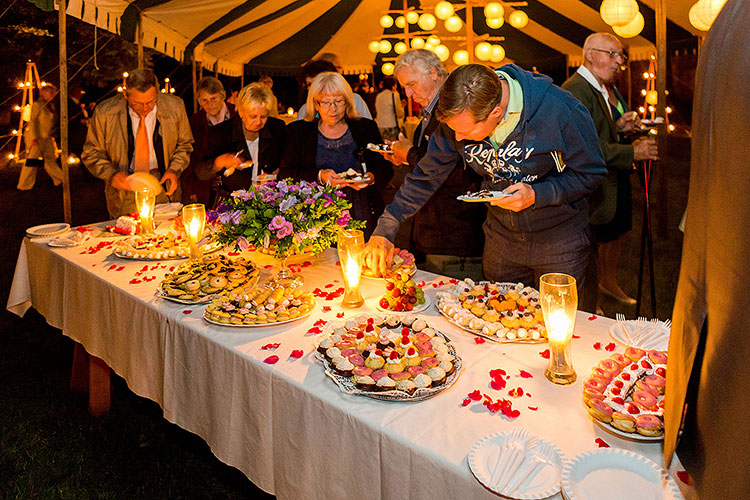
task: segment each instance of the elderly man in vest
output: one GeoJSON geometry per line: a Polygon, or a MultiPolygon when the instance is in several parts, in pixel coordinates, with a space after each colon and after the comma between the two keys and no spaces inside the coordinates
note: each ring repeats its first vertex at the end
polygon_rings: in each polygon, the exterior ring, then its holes
{"type": "Polygon", "coordinates": [[[167,202],[171,199],[180,200],[178,175],[189,165],[193,139],[183,101],[177,97],[159,92],[157,78],[151,70],[139,69],[130,72],[126,80],[126,89],[123,95],[118,95],[103,102],[95,109],[82,154],[82,160],[91,173],[105,182],[105,193],[108,211],[111,217],[115,218],[135,210],[135,204],[133,188],[128,180],[129,175],[136,172],[151,173],[166,189],[157,196],[157,203],[167,202]]]}

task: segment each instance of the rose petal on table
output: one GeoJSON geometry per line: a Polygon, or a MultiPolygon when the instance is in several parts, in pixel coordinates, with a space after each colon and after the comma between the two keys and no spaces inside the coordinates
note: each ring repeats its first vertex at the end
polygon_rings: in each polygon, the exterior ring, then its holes
{"type": "Polygon", "coordinates": [[[530,373],[526,371],[521,369],[519,375],[523,378],[533,378],[533,375],[530,373]]]}
{"type": "Polygon", "coordinates": [[[692,485],[692,481],[688,473],[684,470],[681,470],[676,472],[677,477],[685,484],[688,485],[692,485]]]}
{"type": "Polygon", "coordinates": [[[338,266],[340,266],[341,265],[339,261],[337,261],[335,265],[338,266]]]}
{"type": "Polygon", "coordinates": [[[302,357],[303,355],[303,350],[292,350],[291,354],[290,352],[290,356],[291,358],[295,358],[297,359],[302,357]]]}
{"type": "Polygon", "coordinates": [[[313,325],[314,327],[318,327],[326,324],[327,322],[327,320],[319,319],[313,325]]]}
{"type": "Polygon", "coordinates": [[[471,400],[478,401],[482,399],[482,397],[481,392],[477,389],[467,395],[471,400]]]}
{"type": "Polygon", "coordinates": [[[306,332],[305,336],[316,335],[322,333],[322,330],[316,326],[315,326],[311,328],[306,332]]]}
{"type": "Polygon", "coordinates": [[[599,342],[597,342],[593,344],[593,348],[596,350],[601,350],[601,343],[599,342]]]}
{"type": "Polygon", "coordinates": [[[138,284],[142,282],[142,280],[138,279],[133,279],[129,281],[129,284],[138,284]]]}
{"type": "Polygon", "coordinates": [[[516,409],[513,409],[506,413],[503,413],[509,418],[514,419],[520,416],[520,411],[516,409]]]}
{"type": "Polygon", "coordinates": [[[304,261],[301,265],[301,267],[305,268],[311,266],[312,264],[312,262],[310,261],[304,261]]]}
{"type": "Polygon", "coordinates": [[[501,378],[495,378],[497,379],[493,379],[490,383],[490,386],[494,389],[499,391],[504,389],[506,387],[507,383],[505,379],[501,378]]]}
{"type": "Polygon", "coordinates": [[[326,288],[330,288],[334,286],[334,284],[333,283],[329,283],[324,286],[326,288]]]}
{"type": "Polygon", "coordinates": [[[597,316],[593,314],[586,319],[589,321],[593,321],[597,319],[597,316]]]}
{"type": "Polygon", "coordinates": [[[339,318],[343,318],[345,314],[344,312],[340,312],[336,314],[336,317],[339,318]]]}
{"type": "Polygon", "coordinates": [[[265,264],[264,269],[269,269],[274,267],[275,266],[268,264],[270,265],[266,265],[265,264]]]}
{"type": "Polygon", "coordinates": [[[435,288],[439,285],[436,283],[432,283],[432,287],[435,288]]]}
{"type": "Polygon", "coordinates": [[[520,387],[517,388],[510,391],[509,392],[509,396],[514,397],[518,397],[523,396],[524,392],[522,388],[520,387]]]}
{"type": "Polygon", "coordinates": [[[527,391],[526,396],[531,397],[531,393],[528,393],[527,391]]]}
{"type": "Polygon", "coordinates": [[[475,337],[474,340],[476,344],[483,344],[485,343],[485,339],[482,337],[475,337]]]}
{"type": "Polygon", "coordinates": [[[547,349],[546,350],[539,352],[540,356],[545,359],[550,359],[550,351],[551,350],[547,349]]]}
{"type": "Polygon", "coordinates": [[[124,265],[117,267],[118,268],[114,270],[116,271],[122,271],[126,268],[125,267],[124,265]]]}
{"type": "Polygon", "coordinates": [[[454,284],[458,284],[459,281],[456,279],[450,279],[449,281],[450,283],[456,285],[454,284]]]}
{"type": "Polygon", "coordinates": [[[467,398],[464,399],[461,405],[463,407],[465,407],[469,405],[472,401],[471,399],[467,397],[467,398]]]}
{"type": "Polygon", "coordinates": [[[616,346],[616,344],[614,343],[608,343],[604,348],[606,351],[611,352],[615,350],[616,346]]]}
{"type": "Polygon", "coordinates": [[[263,360],[264,363],[269,364],[274,364],[278,362],[279,361],[279,357],[276,355],[272,355],[263,360]]]}
{"type": "Polygon", "coordinates": [[[191,314],[193,311],[189,309],[185,310],[183,310],[182,313],[186,315],[191,314]]]}
{"type": "Polygon", "coordinates": [[[596,438],[595,441],[599,448],[609,448],[610,446],[609,444],[605,442],[602,438],[596,438]]]}
{"type": "Polygon", "coordinates": [[[331,311],[331,307],[329,306],[324,306],[321,308],[322,312],[329,312],[331,311]]]}
{"type": "Polygon", "coordinates": [[[228,256],[237,256],[241,254],[238,252],[228,252],[228,256]]]}
{"type": "Polygon", "coordinates": [[[528,406],[527,408],[532,411],[537,411],[538,409],[538,407],[536,407],[528,406]]]}
{"type": "Polygon", "coordinates": [[[115,264],[112,265],[106,270],[109,271],[117,268],[117,265],[115,264]]]}
{"type": "Polygon", "coordinates": [[[506,376],[507,374],[505,370],[498,368],[499,369],[494,369],[489,372],[490,377],[494,379],[494,378],[498,378],[502,376],[506,376]]]}
{"type": "Polygon", "coordinates": [[[574,335],[576,334],[572,335],[572,338],[574,339],[578,339],[582,338],[578,335],[574,335]]]}

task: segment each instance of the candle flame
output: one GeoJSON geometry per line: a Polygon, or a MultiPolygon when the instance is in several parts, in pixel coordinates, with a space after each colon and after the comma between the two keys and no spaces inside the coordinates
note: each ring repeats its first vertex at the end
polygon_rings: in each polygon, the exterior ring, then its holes
{"type": "Polygon", "coordinates": [[[361,271],[361,267],[353,256],[349,256],[346,260],[343,267],[345,276],[350,287],[357,287],[359,283],[360,275],[361,271]]]}
{"type": "Polygon", "coordinates": [[[573,327],[573,323],[563,310],[555,310],[550,313],[548,320],[546,320],[549,337],[550,342],[564,343],[572,333],[573,327]]]}

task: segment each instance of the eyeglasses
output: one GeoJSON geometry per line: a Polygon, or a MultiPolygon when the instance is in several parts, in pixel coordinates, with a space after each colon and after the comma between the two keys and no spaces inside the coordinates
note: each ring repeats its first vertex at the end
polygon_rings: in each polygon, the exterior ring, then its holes
{"type": "Polygon", "coordinates": [[[595,48],[590,49],[592,50],[607,53],[611,59],[615,59],[618,57],[622,58],[623,62],[625,62],[628,60],[628,56],[623,52],[618,52],[614,51],[595,48]]]}
{"type": "Polygon", "coordinates": [[[320,108],[328,109],[334,106],[338,108],[344,106],[347,102],[343,99],[335,99],[337,100],[329,101],[317,101],[318,106],[322,107],[320,108]]]}

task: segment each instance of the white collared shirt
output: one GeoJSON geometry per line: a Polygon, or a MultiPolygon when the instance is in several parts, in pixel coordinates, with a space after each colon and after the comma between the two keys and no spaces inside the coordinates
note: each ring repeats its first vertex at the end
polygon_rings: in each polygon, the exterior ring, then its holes
{"type": "MultiPolygon", "coordinates": [[[[149,143],[149,171],[158,170],[158,164],[153,144],[153,138],[156,122],[156,115],[157,109],[155,105],[153,110],[146,115],[145,120],[146,129],[149,143]]],[[[141,118],[127,105],[128,112],[131,119],[132,132],[135,145],[135,138],[137,138],[137,132],[141,118]]],[[[134,171],[134,156],[130,163],[130,170],[134,171]]]]}
{"type": "Polygon", "coordinates": [[[206,113],[208,123],[212,126],[223,122],[229,119],[229,111],[225,101],[222,108],[219,113],[215,116],[211,116],[206,113]]]}
{"type": "Polygon", "coordinates": [[[253,164],[252,169],[252,179],[255,180],[258,176],[260,172],[259,171],[258,150],[259,152],[259,136],[254,140],[249,140],[245,139],[246,144],[250,153],[253,164]]]}
{"type": "Polygon", "coordinates": [[[577,69],[577,73],[579,74],[599,92],[603,95],[607,111],[609,112],[610,117],[612,117],[612,112],[611,108],[609,104],[609,94],[607,88],[599,82],[593,74],[589,69],[582,65],[577,69]]]}

